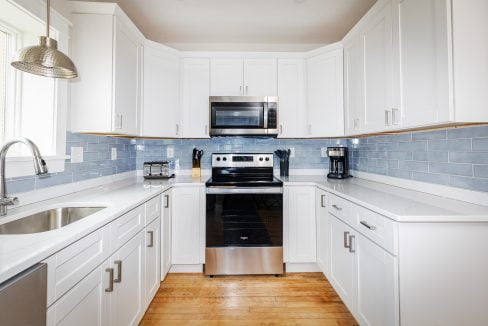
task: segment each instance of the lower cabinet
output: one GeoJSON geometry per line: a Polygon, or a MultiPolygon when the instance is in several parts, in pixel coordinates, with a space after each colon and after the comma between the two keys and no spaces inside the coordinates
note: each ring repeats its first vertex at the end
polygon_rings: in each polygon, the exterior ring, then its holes
{"type": "Polygon", "coordinates": [[[171,264],[194,265],[203,263],[205,242],[204,232],[202,235],[202,230],[204,231],[205,204],[203,199],[204,197],[204,187],[187,186],[189,187],[176,187],[172,189],[171,210],[171,225],[172,229],[171,242],[171,264]]]}
{"type": "Polygon", "coordinates": [[[171,221],[171,190],[167,190],[169,191],[164,192],[162,196],[161,228],[161,280],[164,280],[171,267],[172,262],[171,259],[171,244],[172,240],[171,235],[172,230],[171,221]]]}
{"type": "Polygon", "coordinates": [[[328,202],[327,193],[323,190],[316,188],[316,200],[315,198],[316,205],[316,224],[317,250],[316,248],[317,256],[317,264],[321,271],[328,277],[329,260],[328,241],[329,236],[328,231],[328,212],[327,207],[328,202]]]}
{"type": "Polygon", "coordinates": [[[159,217],[146,227],[145,234],[145,285],[144,298],[145,303],[144,307],[147,308],[156,294],[160,287],[161,275],[160,268],[161,270],[160,255],[161,251],[160,236],[161,224],[160,226],[161,219],[159,217]]]}
{"type": "Polygon", "coordinates": [[[315,204],[315,186],[286,186],[284,196],[284,251],[285,249],[284,258],[286,263],[316,263],[316,227],[315,204]]]}

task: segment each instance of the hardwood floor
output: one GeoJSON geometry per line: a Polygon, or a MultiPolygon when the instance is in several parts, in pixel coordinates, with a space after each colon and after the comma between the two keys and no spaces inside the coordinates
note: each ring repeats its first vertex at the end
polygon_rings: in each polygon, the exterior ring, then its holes
{"type": "Polygon", "coordinates": [[[168,274],[160,289],[142,320],[141,325],[293,325],[353,326],[358,325],[325,277],[320,273],[289,273],[285,277],[263,276],[232,276],[209,278],[201,274],[168,274]]]}

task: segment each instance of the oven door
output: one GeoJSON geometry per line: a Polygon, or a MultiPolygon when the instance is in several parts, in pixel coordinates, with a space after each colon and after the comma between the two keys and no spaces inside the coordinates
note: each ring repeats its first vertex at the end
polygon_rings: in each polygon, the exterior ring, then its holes
{"type": "Polygon", "coordinates": [[[266,97],[210,97],[210,120],[211,122],[210,135],[214,136],[231,135],[266,135],[267,131],[268,109],[268,105],[266,97]]]}

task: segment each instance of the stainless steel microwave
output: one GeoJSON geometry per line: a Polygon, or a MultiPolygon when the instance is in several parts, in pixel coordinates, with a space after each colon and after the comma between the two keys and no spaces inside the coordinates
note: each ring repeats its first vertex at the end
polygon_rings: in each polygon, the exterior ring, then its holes
{"type": "Polygon", "coordinates": [[[210,136],[261,136],[276,137],[278,134],[278,98],[269,96],[267,97],[254,97],[240,96],[218,97],[214,96],[210,98],[210,136]]]}

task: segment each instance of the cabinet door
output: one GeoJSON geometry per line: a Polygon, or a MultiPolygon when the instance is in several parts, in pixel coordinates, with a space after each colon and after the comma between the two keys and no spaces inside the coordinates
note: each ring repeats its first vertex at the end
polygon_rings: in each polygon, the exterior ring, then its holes
{"type": "Polygon", "coordinates": [[[346,135],[354,135],[365,131],[364,130],[365,117],[364,102],[363,64],[363,49],[360,37],[357,34],[357,36],[349,40],[344,43],[344,97],[345,101],[344,105],[345,111],[345,131],[346,135]]]}
{"type": "Polygon", "coordinates": [[[176,131],[180,113],[179,104],[179,59],[177,55],[167,52],[167,50],[147,45],[144,49],[144,68],[143,107],[141,135],[149,137],[168,137],[173,138],[177,136],[176,131]]]}
{"type": "Polygon", "coordinates": [[[115,17],[116,25],[115,31],[114,74],[114,83],[113,88],[114,92],[113,107],[113,132],[134,135],[139,135],[139,122],[141,83],[141,62],[142,46],[139,40],[115,17]]]}
{"type": "Polygon", "coordinates": [[[364,127],[367,132],[372,132],[388,130],[395,124],[399,122],[398,108],[393,109],[393,76],[392,57],[393,53],[392,36],[392,11],[391,4],[389,1],[382,10],[367,23],[360,33],[363,51],[364,72],[365,110],[365,125],[364,127]]]}
{"type": "Polygon", "coordinates": [[[104,326],[110,324],[110,297],[112,292],[110,289],[110,274],[106,270],[110,267],[108,262],[105,262],[82,280],[53,305],[47,310],[47,325],[52,326],[56,325],[77,326],[91,325],[96,326],[104,326]]]}
{"type": "Polygon", "coordinates": [[[160,269],[161,265],[160,256],[160,223],[161,219],[159,217],[147,226],[145,232],[145,303],[145,307],[149,306],[149,305],[156,294],[160,286],[160,280],[161,274],[160,269]]]}
{"type": "Polygon", "coordinates": [[[227,59],[211,58],[211,96],[240,96],[244,95],[243,83],[244,73],[243,59],[238,58],[236,59],[227,59]]]}
{"type": "Polygon", "coordinates": [[[307,114],[308,135],[311,137],[332,137],[344,135],[344,119],[343,96],[343,49],[338,49],[308,59],[307,67],[308,81],[307,85],[308,89],[307,114]]]}
{"type": "Polygon", "coordinates": [[[112,325],[134,325],[138,324],[144,313],[145,296],[144,277],[145,273],[144,268],[145,264],[144,245],[144,232],[140,232],[114,254],[113,259],[114,276],[115,280],[114,291],[111,300],[111,317],[112,325]]]}
{"type": "Polygon", "coordinates": [[[354,311],[354,266],[355,256],[347,247],[349,244],[349,236],[352,235],[352,229],[332,215],[329,215],[329,229],[330,263],[328,279],[343,301],[351,311],[354,311]]]}
{"type": "Polygon", "coordinates": [[[399,324],[398,278],[398,264],[397,259],[363,236],[358,235],[356,244],[352,243],[356,252],[356,288],[357,294],[356,313],[359,323],[363,325],[386,326],[399,324]]]}
{"type": "Polygon", "coordinates": [[[413,127],[445,122],[452,120],[452,100],[450,96],[450,28],[450,6],[451,0],[394,0],[395,11],[398,15],[395,20],[398,26],[395,30],[394,38],[395,42],[396,61],[399,65],[398,70],[400,79],[397,83],[401,91],[402,127],[413,127]]]}
{"type": "Polygon", "coordinates": [[[183,109],[182,124],[182,134],[178,129],[178,136],[188,138],[209,138],[208,124],[209,118],[209,105],[210,83],[210,59],[199,59],[185,58],[182,64],[182,97],[182,105],[183,109]]]}
{"type": "Polygon", "coordinates": [[[283,138],[302,138],[306,136],[305,131],[305,120],[306,116],[305,103],[305,61],[301,59],[278,59],[278,87],[279,109],[279,114],[278,118],[279,124],[279,133],[278,137],[283,138]]]}
{"type": "Polygon", "coordinates": [[[249,96],[278,96],[277,83],[277,63],[276,59],[246,59],[244,62],[244,95],[249,96]]]}
{"type": "Polygon", "coordinates": [[[171,267],[171,234],[172,230],[171,221],[171,191],[166,191],[162,196],[162,209],[161,232],[161,280],[164,280],[171,267]]]}
{"type": "Polygon", "coordinates": [[[201,254],[200,223],[201,221],[200,216],[202,208],[202,204],[200,200],[200,187],[177,187],[172,189],[172,212],[171,216],[172,232],[172,264],[201,264],[201,254]]]}
{"type": "Polygon", "coordinates": [[[329,244],[328,237],[329,239],[328,224],[327,193],[320,189],[316,189],[316,217],[317,233],[317,263],[322,271],[327,277],[328,274],[329,258],[329,244]]]}
{"type": "Polygon", "coordinates": [[[285,240],[287,240],[285,246],[285,261],[291,263],[307,263],[316,262],[316,230],[315,207],[315,187],[309,186],[286,187],[285,192],[286,197],[284,201],[287,205],[285,209],[285,240]]]}

